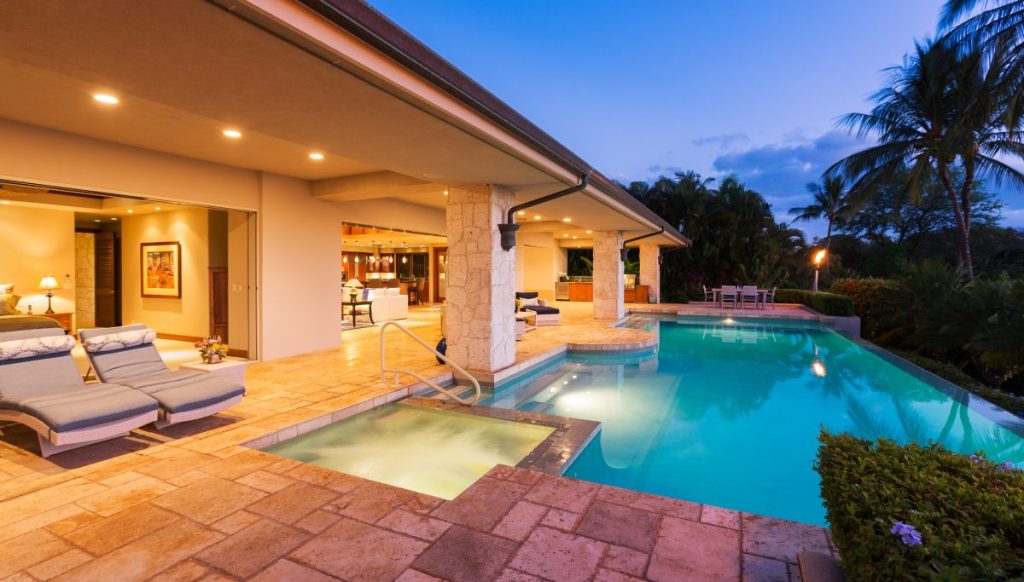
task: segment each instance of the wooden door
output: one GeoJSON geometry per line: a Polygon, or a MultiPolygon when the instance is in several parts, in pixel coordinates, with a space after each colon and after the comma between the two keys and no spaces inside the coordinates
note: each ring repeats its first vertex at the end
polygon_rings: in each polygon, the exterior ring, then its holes
{"type": "Polygon", "coordinates": [[[438,247],[434,249],[434,302],[439,303],[444,302],[446,297],[447,271],[447,257],[448,251],[447,247],[438,247]]]}
{"type": "Polygon", "coordinates": [[[117,279],[117,245],[114,233],[107,231],[98,231],[94,232],[95,250],[95,327],[113,327],[119,325],[119,303],[117,279]]]}
{"type": "Polygon", "coordinates": [[[228,342],[228,271],[226,267],[210,267],[210,337],[219,336],[224,342],[228,342]]]}

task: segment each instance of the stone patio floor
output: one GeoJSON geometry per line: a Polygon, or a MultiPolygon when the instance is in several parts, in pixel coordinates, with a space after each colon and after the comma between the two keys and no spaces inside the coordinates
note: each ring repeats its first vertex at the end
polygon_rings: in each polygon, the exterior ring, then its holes
{"type": "MultiPolygon", "coordinates": [[[[37,455],[34,434],[20,426],[0,426],[0,580],[229,580],[393,580],[632,580],[792,580],[799,579],[793,564],[798,550],[832,552],[826,530],[509,467],[497,467],[451,502],[291,461],[243,446],[255,440],[284,437],[410,394],[416,385],[385,386],[376,374],[379,352],[375,328],[346,331],[341,348],[251,365],[247,376],[248,394],[243,402],[215,417],[157,431],[148,426],[122,438],[43,459],[37,455]]],[[[590,317],[588,303],[563,306],[563,325],[530,331],[517,346],[517,366],[523,367],[565,350],[567,345],[585,348],[648,345],[654,340],[643,330],[614,329],[590,317]]],[[[396,335],[389,343],[389,357],[402,366],[442,380],[448,373],[410,341],[396,335]]],[[[414,308],[407,325],[430,342],[439,338],[437,311],[414,308]]]]}

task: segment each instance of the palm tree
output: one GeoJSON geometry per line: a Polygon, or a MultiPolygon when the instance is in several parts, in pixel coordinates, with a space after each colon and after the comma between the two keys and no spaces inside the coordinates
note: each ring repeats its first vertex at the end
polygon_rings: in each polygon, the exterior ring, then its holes
{"type": "Polygon", "coordinates": [[[875,106],[869,114],[853,113],[841,118],[840,125],[856,130],[859,136],[875,134],[879,143],[834,164],[825,174],[840,173],[852,177],[851,201],[858,204],[886,183],[895,181],[905,171],[905,186],[914,202],[920,201],[922,184],[930,173],[938,177],[950,201],[958,236],[959,259],[967,276],[973,277],[970,238],[972,214],[972,195],[979,175],[988,177],[998,184],[1005,178],[1024,185],[1024,175],[997,158],[1007,154],[1024,157],[1021,132],[1007,130],[1004,124],[1007,111],[1018,109],[1022,98],[1012,82],[1003,77],[1008,55],[1002,48],[986,56],[976,49],[964,53],[946,43],[929,42],[917,45],[915,52],[906,58],[903,65],[891,68],[888,84],[872,96],[875,106]],[[963,179],[958,187],[952,177],[958,163],[962,169],[963,179]]]}
{"type": "Polygon", "coordinates": [[[820,183],[807,183],[807,190],[813,195],[814,203],[805,207],[797,207],[790,209],[790,213],[797,215],[793,221],[809,221],[824,218],[827,222],[825,275],[829,274],[830,249],[833,227],[842,221],[851,212],[851,206],[848,202],[845,190],[845,181],[841,176],[824,176],[820,183]]]}

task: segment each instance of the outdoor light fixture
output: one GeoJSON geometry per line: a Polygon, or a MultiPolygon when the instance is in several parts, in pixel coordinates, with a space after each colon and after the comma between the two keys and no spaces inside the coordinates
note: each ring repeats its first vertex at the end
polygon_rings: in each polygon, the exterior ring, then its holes
{"type": "Polygon", "coordinates": [[[44,276],[41,280],[38,286],[40,290],[46,291],[46,296],[48,300],[48,304],[46,314],[53,314],[52,305],[53,290],[59,288],[59,284],[54,276],[44,276]]]}
{"type": "Polygon", "coordinates": [[[565,189],[536,199],[526,203],[514,206],[508,210],[506,222],[498,225],[500,236],[501,248],[506,251],[513,249],[516,244],[516,233],[521,225],[515,223],[515,217],[518,212],[530,207],[545,203],[583,190],[587,187],[589,180],[589,175],[583,174],[580,179],[580,183],[576,185],[565,189]]]}
{"type": "Polygon", "coordinates": [[[812,260],[815,267],[815,273],[812,291],[817,293],[819,289],[819,270],[821,265],[825,260],[827,256],[826,250],[822,249],[815,253],[812,260]]]}

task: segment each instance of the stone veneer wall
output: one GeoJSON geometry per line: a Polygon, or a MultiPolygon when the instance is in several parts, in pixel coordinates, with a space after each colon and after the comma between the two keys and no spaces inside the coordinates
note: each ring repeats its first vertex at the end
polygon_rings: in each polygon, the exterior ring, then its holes
{"type": "Polygon", "coordinates": [[[515,250],[505,251],[501,248],[498,226],[504,219],[506,212],[514,203],[514,195],[508,188],[492,185],[450,189],[446,214],[448,246],[446,314],[447,355],[456,363],[468,369],[493,372],[513,364],[515,360],[515,321],[514,316],[515,250]]]}
{"type": "Polygon", "coordinates": [[[77,232],[75,236],[75,319],[77,328],[90,328],[95,326],[95,235],[91,233],[85,233],[77,232]]]}
{"type": "Polygon", "coordinates": [[[655,244],[642,244],[640,247],[640,284],[650,286],[650,293],[654,303],[660,303],[660,247],[655,244]]]}
{"type": "Polygon", "coordinates": [[[594,254],[593,291],[594,314],[597,319],[619,319],[625,316],[624,299],[624,267],[619,253],[623,243],[623,235],[621,231],[594,231],[593,245],[594,254]]]}

